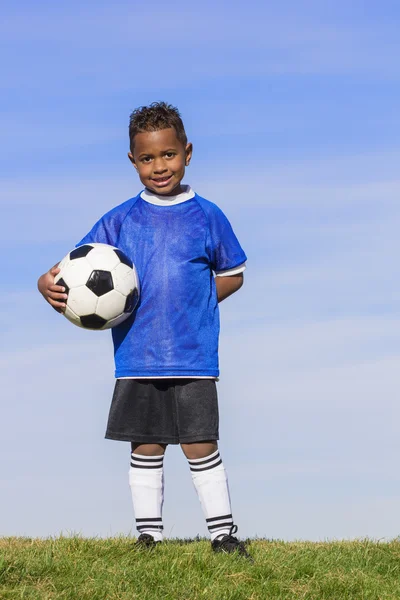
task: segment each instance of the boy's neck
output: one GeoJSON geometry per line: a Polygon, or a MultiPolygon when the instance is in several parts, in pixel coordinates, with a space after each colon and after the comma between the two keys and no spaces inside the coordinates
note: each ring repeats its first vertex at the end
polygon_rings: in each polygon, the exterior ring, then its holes
{"type": "Polygon", "coordinates": [[[146,188],[141,192],[140,196],[146,201],[153,204],[162,205],[167,206],[165,205],[178,204],[184,202],[193,198],[195,194],[189,185],[181,185],[180,187],[181,191],[174,195],[160,195],[153,192],[153,191],[146,188]]]}

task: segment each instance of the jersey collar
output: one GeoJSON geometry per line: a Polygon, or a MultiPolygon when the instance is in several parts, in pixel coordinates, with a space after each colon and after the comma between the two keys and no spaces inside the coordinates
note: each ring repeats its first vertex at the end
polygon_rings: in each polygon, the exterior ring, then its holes
{"type": "Polygon", "coordinates": [[[183,185],[184,191],[174,196],[164,196],[158,195],[154,193],[147,189],[147,188],[140,193],[140,197],[147,202],[155,205],[162,206],[169,206],[179,204],[191,199],[196,195],[189,185],[183,185]]]}

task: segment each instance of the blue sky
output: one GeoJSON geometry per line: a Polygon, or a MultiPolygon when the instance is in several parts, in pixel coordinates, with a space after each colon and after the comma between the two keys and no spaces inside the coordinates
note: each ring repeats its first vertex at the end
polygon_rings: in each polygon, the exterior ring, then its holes
{"type": "MultiPolygon", "coordinates": [[[[102,536],[134,532],[127,473],[129,465],[129,445],[103,440],[113,383],[112,349],[109,334],[80,331],[50,309],[35,290],[38,276],[67,253],[105,211],[136,194],[141,187],[126,156],[128,116],[134,107],[162,99],[179,106],[195,153],[186,179],[200,194],[219,204],[231,221],[249,258],[245,287],[222,305],[220,405],[221,409],[221,451],[230,479],[234,515],[241,535],[296,539],[395,537],[400,533],[399,421],[400,297],[397,263],[400,247],[399,111],[400,71],[399,6],[394,2],[255,1],[238,6],[225,2],[139,4],[128,2],[6,3],[0,28],[2,50],[0,175],[3,221],[1,245],[1,369],[3,433],[0,440],[0,490],[3,518],[0,534],[44,536],[70,532],[102,536]]],[[[187,466],[178,448],[169,448],[166,461],[165,525],[168,536],[207,534],[187,466]]]]}

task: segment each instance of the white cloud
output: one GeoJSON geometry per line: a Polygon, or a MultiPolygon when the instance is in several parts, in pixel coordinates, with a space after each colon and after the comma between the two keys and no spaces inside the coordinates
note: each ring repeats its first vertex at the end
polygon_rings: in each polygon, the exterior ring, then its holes
{"type": "Polygon", "coordinates": [[[259,2],[253,5],[250,12],[246,6],[203,5],[199,6],[177,5],[175,10],[160,4],[154,19],[154,5],[137,7],[124,3],[111,7],[47,7],[22,14],[9,10],[0,27],[1,39],[18,48],[7,75],[0,81],[0,86],[40,89],[43,80],[51,75],[53,90],[68,90],[70,84],[90,83],[92,90],[106,90],[147,89],[176,88],[179,78],[170,65],[178,63],[185,66],[185,83],[198,83],[205,80],[219,82],[221,77],[260,77],[279,74],[368,74],[380,79],[397,79],[399,74],[397,57],[399,44],[396,28],[392,23],[377,20],[373,14],[368,20],[368,10],[356,11],[351,19],[338,7],[334,10],[323,10],[317,3],[291,4],[288,9],[259,2]],[[23,62],[19,63],[20,55],[26,51],[27,57],[32,46],[42,53],[41,59],[27,69],[23,62]],[[157,62],[160,50],[170,58],[160,69],[157,62]],[[141,23],[150,24],[153,43],[148,43],[148,28],[141,23]],[[54,53],[47,51],[48,47],[57,49],[54,53]],[[143,69],[142,55],[147,60],[143,69]],[[182,28],[182,14],[186,25],[182,28]],[[140,76],[135,78],[139,68],[140,76]]]}
{"type": "MultiPolygon", "coordinates": [[[[125,132],[115,127],[92,125],[68,122],[66,125],[60,121],[59,114],[56,119],[41,115],[35,122],[31,116],[28,123],[19,113],[18,117],[10,114],[0,119],[0,127],[7,142],[7,149],[2,148],[1,152],[6,159],[15,154],[21,156],[26,152],[30,155],[32,151],[32,140],[34,140],[34,149],[35,153],[53,149],[58,151],[72,147],[76,149],[92,145],[94,154],[98,143],[111,142],[125,137],[125,132]]],[[[126,148],[128,144],[126,139],[126,148]]]]}
{"type": "MultiPolygon", "coordinates": [[[[220,173],[218,179],[206,178],[199,167],[187,173],[187,179],[200,194],[219,204],[241,231],[253,229],[253,239],[259,239],[260,243],[278,235],[287,236],[309,235],[310,239],[332,234],[342,236],[344,244],[357,246],[362,240],[370,242],[372,238],[384,245],[396,243],[400,209],[397,199],[400,188],[400,183],[397,177],[397,154],[388,154],[379,156],[373,154],[288,163],[278,163],[252,172],[246,168],[244,175],[232,165],[231,170],[220,173]],[[258,218],[254,219],[256,209],[258,218]]],[[[7,225],[2,236],[2,243],[21,241],[28,243],[66,240],[69,244],[81,238],[99,217],[108,210],[136,194],[141,186],[136,174],[127,167],[113,170],[110,177],[87,175],[86,179],[69,177],[25,179],[3,181],[2,198],[3,211],[7,225]]]]}
{"type": "MultiPolygon", "coordinates": [[[[270,370],[275,374],[283,374],[290,368],[293,377],[295,370],[299,377],[308,376],[308,369],[318,370],[322,378],[327,375],[322,369],[331,369],[334,377],[333,369],[348,365],[350,360],[355,360],[359,369],[365,362],[365,369],[373,371],[374,361],[384,357],[400,354],[400,320],[393,317],[372,316],[330,319],[277,323],[255,320],[252,327],[240,327],[241,312],[237,312],[237,326],[231,322],[225,329],[222,341],[224,351],[228,352],[229,360],[242,365],[245,372],[265,373],[270,370]],[[242,348],[246,349],[245,353],[240,352],[242,348]],[[233,352],[228,351],[232,346],[233,352]]],[[[283,381],[281,385],[285,386],[287,382],[283,381]]],[[[319,374],[316,381],[320,380],[319,374]]]]}
{"type": "Polygon", "coordinates": [[[261,2],[252,3],[252,12],[240,5],[226,7],[223,3],[217,5],[207,2],[200,5],[189,5],[177,2],[174,6],[166,8],[164,3],[159,3],[156,19],[154,3],[151,7],[144,5],[138,7],[128,3],[118,3],[112,7],[96,5],[96,10],[88,6],[72,6],[35,7],[34,11],[22,13],[10,10],[0,30],[4,41],[55,42],[70,44],[72,40],[79,49],[90,47],[103,48],[105,41],[117,48],[141,47],[148,42],[148,27],[139,27],[139,22],[151,24],[152,37],[159,43],[168,45],[168,49],[186,47],[201,47],[204,53],[204,34],[206,33],[207,44],[220,46],[239,45],[242,50],[250,47],[287,49],[306,47],[311,44],[323,45],[339,41],[354,41],[354,35],[365,36],[371,33],[360,21],[354,24],[352,31],[331,12],[330,18],[316,3],[304,10],[299,2],[292,4],[290,10],[277,5],[267,7],[261,2]],[[183,14],[186,20],[184,29],[181,21],[183,14]]]}

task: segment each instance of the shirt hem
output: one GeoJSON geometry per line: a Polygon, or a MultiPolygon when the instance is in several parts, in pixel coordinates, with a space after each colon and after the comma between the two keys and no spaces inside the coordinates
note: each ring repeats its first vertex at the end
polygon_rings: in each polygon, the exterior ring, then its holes
{"type": "Polygon", "coordinates": [[[204,379],[202,378],[211,379],[215,379],[219,377],[219,370],[213,370],[207,373],[201,372],[190,371],[184,372],[180,371],[180,372],[175,371],[167,372],[152,372],[145,374],[132,371],[123,371],[117,370],[115,373],[115,378],[118,379],[132,378],[133,379],[167,379],[177,378],[204,379]]]}
{"type": "Polygon", "coordinates": [[[246,263],[242,263],[242,264],[236,267],[222,271],[216,271],[215,273],[217,277],[221,277],[235,275],[244,272],[246,268],[246,263]]]}
{"type": "Polygon", "coordinates": [[[218,381],[220,377],[214,376],[202,376],[187,375],[183,376],[132,376],[116,377],[116,379],[131,379],[140,380],[147,379],[151,380],[156,379],[208,379],[218,381]]]}

